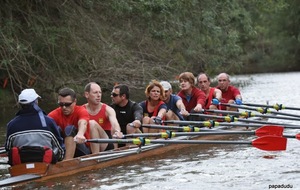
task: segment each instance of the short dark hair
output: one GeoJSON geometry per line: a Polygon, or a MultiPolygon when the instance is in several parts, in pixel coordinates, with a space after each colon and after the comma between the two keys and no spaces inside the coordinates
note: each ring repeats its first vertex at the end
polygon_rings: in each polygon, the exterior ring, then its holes
{"type": "Polygon", "coordinates": [[[129,89],[127,85],[123,84],[120,84],[116,85],[112,88],[117,89],[119,89],[120,90],[119,94],[120,92],[120,95],[126,94],[125,95],[128,100],[129,98],[129,89]]]}
{"type": "Polygon", "coordinates": [[[71,96],[72,100],[74,101],[76,98],[76,94],[74,90],[70,88],[66,87],[61,89],[60,89],[58,93],[58,95],[63,97],[70,96],[71,96]]]}

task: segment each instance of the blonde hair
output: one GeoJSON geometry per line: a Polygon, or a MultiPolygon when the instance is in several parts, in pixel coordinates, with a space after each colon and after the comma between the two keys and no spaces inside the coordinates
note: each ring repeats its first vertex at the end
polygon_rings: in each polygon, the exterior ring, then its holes
{"type": "Polygon", "coordinates": [[[189,72],[184,72],[180,74],[179,77],[179,82],[183,80],[185,80],[189,82],[192,86],[195,86],[195,75],[194,77],[193,73],[189,72]]]}
{"type": "Polygon", "coordinates": [[[160,98],[158,99],[163,100],[163,98],[165,94],[164,95],[164,90],[161,84],[156,80],[152,80],[146,88],[145,90],[145,94],[148,100],[150,100],[150,92],[155,86],[159,87],[160,91],[160,98]]]}

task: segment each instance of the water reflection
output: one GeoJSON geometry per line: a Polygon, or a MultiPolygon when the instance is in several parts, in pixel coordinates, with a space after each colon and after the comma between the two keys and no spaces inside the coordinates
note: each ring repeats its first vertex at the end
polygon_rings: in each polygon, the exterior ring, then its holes
{"type": "MultiPolygon", "coordinates": [[[[153,157],[144,160],[124,164],[120,166],[111,167],[101,170],[92,171],[44,182],[36,182],[14,189],[105,189],[109,190],[116,189],[140,189],[138,190],[158,189],[166,190],[187,189],[269,189],[270,185],[292,185],[294,189],[300,189],[300,169],[299,156],[300,145],[299,141],[295,139],[288,139],[288,146],[286,151],[278,152],[270,152],[259,150],[250,146],[230,145],[210,145],[192,146],[188,148],[165,153],[164,155],[153,157]]],[[[295,107],[299,107],[300,103],[300,93],[296,90],[300,89],[300,73],[277,73],[273,74],[264,74],[236,76],[232,80],[241,80],[250,81],[250,85],[242,87],[241,91],[245,102],[264,104],[268,101],[270,104],[281,103],[287,106],[295,107]]],[[[250,140],[254,138],[253,136],[229,136],[228,140],[250,140]]],[[[269,121],[296,124],[300,126],[300,121],[295,121],[272,119],[269,121]]],[[[285,129],[283,133],[294,135],[300,131],[296,129],[285,129]]],[[[300,111],[288,110],[283,110],[284,112],[296,114],[300,114],[300,111]]]]}

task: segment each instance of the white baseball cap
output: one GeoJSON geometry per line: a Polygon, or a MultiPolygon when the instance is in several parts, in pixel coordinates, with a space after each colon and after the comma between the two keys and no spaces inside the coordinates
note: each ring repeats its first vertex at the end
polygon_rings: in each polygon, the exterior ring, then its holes
{"type": "Polygon", "coordinates": [[[166,81],[161,81],[160,83],[165,91],[168,90],[172,89],[172,87],[170,83],[166,81]]]}
{"type": "Polygon", "coordinates": [[[35,101],[37,98],[41,98],[36,92],[34,89],[24,89],[21,93],[18,98],[18,102],[21,104],[28,104],[35,101]]]}

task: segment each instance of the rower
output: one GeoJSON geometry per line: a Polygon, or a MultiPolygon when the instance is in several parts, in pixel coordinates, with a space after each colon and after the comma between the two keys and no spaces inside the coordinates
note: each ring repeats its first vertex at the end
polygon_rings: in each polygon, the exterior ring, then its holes
{"type": "MultiPolygon", "coordinates": [[[[202,112],[203,108],[204,108],[205,104],[206,97],[204,92],[199,89],[195,86],[195,76],[190,72],[184,72],[179,75],[179,78],[180,90],[177,95],[181,97],[186,109],[189,113],[198,112],[202,112]]],[[[189,116],[187,120],[198,120],[197,116],[196,118],[189,116]]]]}
{"type": "Polygon", "coordinates": [[[205,109],[215,110],[220,108],[219,103],[219,102],[222,98],[222,93],[220,89],[212,87],[210,87],[211,82],[210,78],[207,74],[203,73],[200,73],[197,78],[198,82],[198,86],[200,89],[200,90],[204,92],[206,96],[205,109]]]}
{"type": "MultiPolygon", "coordinates": [[[[122,138],[123,135],[121,131],[120,126],[116,117],[116,114],[113,108],[106,104],[102,102],[102,90],[99,84],[95,82],[90,82],[85,86],[84,91],[84,95],[87,100],[87,103],[83,105],[89,113],[90,120],[90,124],[95,131],[91,131],[91,135],[95,137],[92,138],[112,138],[112,136],[119,138],[122,138]]],[[[91,148],[99,151],[103,151],[110,150],[117,147],[117,143],[114,148],[114,145],[110,143],[108,145],[102,144],[101,145],[97,144],[91,144],[91,148]]]]}
{"type": "MultiPolygon", "coordinates": [[[[141,133],[141,126],[143,115],[143,110],[141,106],[137,103],[129,99],[130,95],[130,91],[128,86],[124,84],[118,84],[113,87],[111,94],[111,98],[112,102],[111,107],[115,110],[116,114],[116,117],[119,123],[121,128],[121,132],[125,135],[128,134],[137,133],[141,133]]],[[[118,144],[118,147],[124,146],[126,144],[118,144]]]]}
{"type": "MultiPolygon", "coordinates": [[[[222,92],[222,98],[221,103],[225,103],[232,104],[242,105],[242,97],[240,92],[238,88],[232,85],[230,85],[230,76],[226,73],[221,73],[217,76],[218,82],[218,84],[216,88],[220,89],[222,92]]],[[[224,110],[232,111],[236,111],[239,109],[231,107],[227,107],[223,105],[221,105],[221,109],[224,110]]]]}
{"type": "Polygon", "coordinates": [[[189,114],[186,110],[181,98],[181,97],[177,96],[179,95],[173,94],[172,87],[170,83],[166,81],[161,81],[160,83],[164,89],[165,95],[163,99],[167,106],[166,120],[184,120],[184,117],[187,117],[189,114]]]}
{"type": "MultiPolygon", "coordinates": [[[[167,107],[165,103],[163,101],[164,94],[164,90],[161,84],[156,80],[152,80],[146,88],[145,90],[145,94],[147,99],[139,103],[140,105],[143,109],[143,118],[142,123],[145,124],[162,124],[162,122],[165,118],[167,107]]],[[[142,128],[143,132],[146,133],[152,133],[160,131],[158,129],[154,129],[142,128]]]]}

